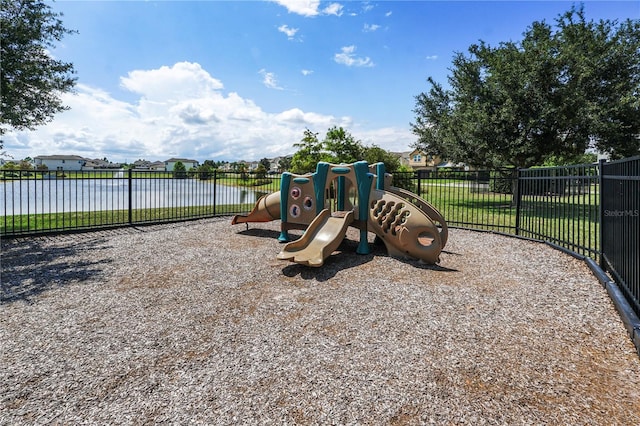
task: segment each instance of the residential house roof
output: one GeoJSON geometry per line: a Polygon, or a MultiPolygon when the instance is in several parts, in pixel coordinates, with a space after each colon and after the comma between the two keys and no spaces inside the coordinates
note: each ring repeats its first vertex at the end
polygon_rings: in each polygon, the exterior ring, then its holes
{"type": "Polygon", "coordinates": [[[80,156],[74,155],[44,155],[42,156],[37,156],[33,159],[50,160],[82,160],[86,161],[86,159],[80,156]]]}
{"type": "Polygon", "coordinates": [[[181,162],[183,163],[187,162],[192,163],[198,163],[198,161],[196,160],[180,158],[171,158],[167,160],[166,159],[165,163],[169,163],[173,162],[173,163],[177,162],[181,162]]]}

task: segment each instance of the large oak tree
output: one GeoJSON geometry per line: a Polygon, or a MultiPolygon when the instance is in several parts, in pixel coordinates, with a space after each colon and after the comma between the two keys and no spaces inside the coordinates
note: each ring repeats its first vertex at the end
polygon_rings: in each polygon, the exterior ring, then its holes
{"type": "Polygon", "coordinates": [[[640,154],[640,21],[628,20],[622,23],[607,21],[587,22],[582,8],[574,8],[557,18],[555,29],[544,22],[534,22],[525,32],[521,42],[504,42],[493,48],[482,41],[469,47],[467,56],[459,52],[454,57],[447,89],[429,77],[430,91],[416,96],[415,119],[411,129],[419,137],[415,146],[430,154],[477,166],[498,167],[512,166],[525,167],[542,164],[548,157],[577,158],[588,148],[595,148],[615,158],[640,154]]]}

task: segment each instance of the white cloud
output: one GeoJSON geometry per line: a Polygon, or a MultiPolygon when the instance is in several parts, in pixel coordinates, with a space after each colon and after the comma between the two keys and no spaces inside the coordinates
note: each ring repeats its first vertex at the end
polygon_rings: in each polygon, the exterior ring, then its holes
{"type": "Polygon", "coordinates": [[[438,55],[429,55],[431,56],[426,56],[425,59],[428,60],[436,60],[438,59],[438,55]]]}
{"type": "Polygon", "coordinates": [[[322,10],[323,14],[330,15],[341,16],[343,13],[343,6],[338,3],[333,3],[328,6],[322,10]]]}
{"type": "Polygon", "coordinates": [[[291,13],[295,13],[304,16],[315,16],[319,14],[318,9],[320,2],[319,0],[273,0],[274,2],[279,4],[285,7],[291,13]]]}
{"type": "Polygon", "coordinates": [[[141,95],[147,100],[160,99],[164,100],[171,99],[176,100],[198,96],[201,92],[193,92],[204,90],[209,93],[222,89],[223,85],[220,81],[210,76],[198,63],[180,62],[171,67],[164,66],[155,70],[135,70],[128,73],[128,77],[121,77],[121,86],[130,91],[141,95]]]}
{"type": "Polygon", "coordinates": [[[333,125],[348,127],[352,122],[349,117],[343,117],[339,118],[329,115],[330,116],[310,112],[306,113],[298,108],[294,108],[275,115],[274,117],[277,122],[284,123],[293,124],[310,128],[328,129],[333,125]]]}
{"type": "Polygon", "coordinates": [[[302,16],[309,17],[316,16],[321,14],[326,15],[330,15],[341,16],[343,13],[343,6],[338,3],[332,3],[323,9],[319,10],[320,4],[320,0],[271,0],[285,7],[290,13],[294,13],[302,16]]]}
{"type": "Polygon", "coordinates": [[[305,76],[311,75],[314,71],[312,70],[303,69],[302,71],[301,69],[301,73],[305,76]]]}
{"type": "Polygon", "coordinates": [[[406,128],[389,127],[373,129],[362,129],[356,126],[350,132],[355,138],[361,140],[366,146],[376,145],[386,150],[393,152],[405,152],[411,150],[411,146],[417,139],[410,129],[406,128]]]}
{"type": "Polygon", "coordinates": [[[292,108],[283,111],[267,112],[254,102],[234,92],[223,93],[223,83],[213,77],[197,63],[183,62],[157,69],[132,71],[121,79],[122,86],[136,96],[132,102],[121,101],[103,90],[80,83],[76,87],[77,94],[62,94],[62,102],[72,108],[55,116],[53,121],[33,131],[9,132],[3,135],[4,149],[15,158],[20,159],[29,156],[61,154],[80,155],[89,158],[107,158],[115,162],[134,161],[140,158],[156,161],[174,157],[236,161],[241,159],[250,160],[294,153],[293,144],[299,142],[305,128],[324,133],[331,126],[341,126],[368,143],[374,143],[386,149],[405,150],[414,138],[407,129],[362,129],[348,116],[340,117],[292,108]]]}
{"type": "Polygon", "coordinates": [[[360,67],[372,67],[375,65],[369,57],[359,57],[355,55],[356,46],[352,45],[350,46],[346,46],[341,48],[341,53],[336,53],[334,56],[334,61],[341,64],[351,67],[351,66],[360,67]]]}
{"type": "Polygon", "coordinates": [[[283,88],[278,85],[277,79],[275,74],[271,72],[267,72],[265,69],[261,69],[259,72],[263,77],[263,84],[267,87],[272,89],[283,90],[283,88]]]}
{"type": "Polygon", "coordinates": [[[392,15],[392,11],[389,11],[385,13],[385,17],[390,17],[392,15]]]}
{"type": "Polygon", "coordinates": [[[381,28],[381,26],[376,24],[369,24],[365,23],[364,26],[363,31],[366,32],[373,32],[381,28]]]}
{"type": "Polygon", "coordinates": [[[286,34],[289,40],[293,40],[293,39],[295,35],[299,30],[298,28],[291,28],[286,25],[280,25],[282,26],[278,27],[278,31],[282,32],[282,33],[286,34]]]}

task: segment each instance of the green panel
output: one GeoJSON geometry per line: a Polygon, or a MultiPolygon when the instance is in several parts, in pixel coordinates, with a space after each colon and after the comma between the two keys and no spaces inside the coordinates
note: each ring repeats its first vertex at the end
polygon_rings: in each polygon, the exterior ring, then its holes
{"type": "Polygon", "coordinates": [[[347,174],[351,172],[351,169],[346,167],[334,167],[330,170],[334,173],[337,174],[347,174]]]}
{"type": "Polygon", "coordinates": [[[353,164],[356,176],[358,193],[359,215],[358,219],[364,221],[368,221],[368,206],[370,195],[373,174],[369,173],[368,163],[365,161],[360,161],[353,164]]]}
{"type": "MultiPolygon", "coordinates": [[[[291,180],[292,176],[290,172],[284,172],[281,177],[280,201],[281,223],[283,224],[287,222],[288,206],[288,201],[290,185],[291,180]]],[[[289,240],[287,231],[285,231],[281,225],[281,233],[278,240],[282,242],[289,240]]]]}
{"type": "Polygon", "coordinates": [[[317,169],[313,176],[314,183],[315,187],[316,203],[316,213],[318,214],[324,209],[325,201],[324,197],[326,182],[328,174],[329,167],[329,163],[323,162],[319,162],[317,165],[317,169]]]}
{"type": "Polygon", "coordinates": [[[381,162],[376,164],[376,175],[377,173],[376,189],[380,190],[384,190],[384,182],[385,174],[386,172],[384,163],[381,162]]]}

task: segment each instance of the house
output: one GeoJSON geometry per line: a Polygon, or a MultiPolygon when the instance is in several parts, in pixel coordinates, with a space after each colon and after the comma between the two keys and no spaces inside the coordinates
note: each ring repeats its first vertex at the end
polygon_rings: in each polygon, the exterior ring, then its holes
{"type": "Polygon", "coordinates": [[[104,159],[87,159],[81,170],[97,170],[116,169],[120,169],[122,166],[118,163],[112,163],[104,159]]]}
{"type": "Polygon", "coordinates": [[[422,150],[414,149],[408,156],[408,166],[416,170],[426,170],[435,171],[437,166],[443,161],[439,157],[426,154],[422,150]]]}
{"type": "Polygon", "coordinates": [[[398,159],[400,163],[401,166],[409,166],[409,161],[411,152],[392,152],[391,154],[395,155],[398,159]]]}
{"type": "Polygon", "coordinates": [[[49,170],[56,171],[81,171],[87,160],[82,157],[74,155],[51,155],[47,156],[36,156],[34,159],[35,168],[43,168],[45,167],[49,170]]]}
{"type": "Polygon", "coordinates": [[[288,155],[286,156],[279,156],[274,158],[270,160],[270,166],[268,171],[271,173],[283,172],[285,171],[281,166],[281,160],[285,163],[290,163],[293,156],[292,155],[288,155]]]}
{"type": "Polygon", "coordinates": [[[137,171],[148,170],[149,170],[152,163],[152,162],[147,160],[141,159],[139,159],[132,163],[132,169],[137,171]]]}
{"type": "Polygon", "coordinates": [[[166,171],[166,166],[164,162],[160,161],[156,161],[149,164],[148,169],[154,171],[166,171]]]}
{"type": "Polygon", "coordinates": [[[173,171],[176,163],[181,162],[185,167],[187,171],[193,168],[197,168],[199,164],[198,161],[189,159],[176,158],[172,158],[170,159],[169,159],[164,162],[166,171],[173,171]]]}

